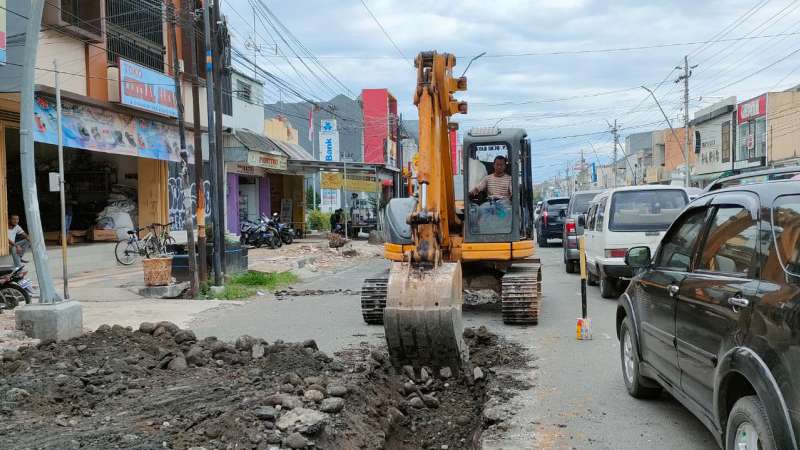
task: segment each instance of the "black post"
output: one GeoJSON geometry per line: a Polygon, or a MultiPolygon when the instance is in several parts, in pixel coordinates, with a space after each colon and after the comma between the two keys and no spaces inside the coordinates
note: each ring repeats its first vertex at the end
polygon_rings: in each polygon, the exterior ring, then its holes
{"type": "Polygon", "coordinates": [[[218,262],[222,275],[226,274],[225,253],[225,220],[226,216],[225,205],[225,186],[227,181],[224,166],[224,151],[222,130],[223,126],[222,91],[224,86],[223,79],[226,68],[223,56],[224,45],[226,44],[226,28],[222,26],[220,19],[220,11],[219,0],[215,0],[212,7],[212,28],[215,33],[213,37],[213,48],[215,55],[212,59],[214,63],[214,82],[217,87],[214,91],[216,138],[216,144],[217,157],[215,161],[217,178],[215,187],[217,202],[214,206],[218,212],[219,223],[215,224],[215,258],[219,258],[218,262]]]}

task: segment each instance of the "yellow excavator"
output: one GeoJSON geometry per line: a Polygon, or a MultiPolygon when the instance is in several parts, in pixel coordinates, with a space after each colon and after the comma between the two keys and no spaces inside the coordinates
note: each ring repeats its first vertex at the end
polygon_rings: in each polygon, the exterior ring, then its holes
{"type": "Polygon", "coordinates": [[[462,337],[462,319],[463,289],[476,283],[500,293],[503,321],[509,324],[538,324],[541,287],[541,262],[534,258],[531,147],[524,129],[473,128],[464,136],[462,165],[464,169],[459,196],[465,200],[457,203],[452,166],[449,130],[458,125],[449,121],[452,115],[467,112],[467,104],[454,100],[453,93],[467,89],[466,77],[454,78],[452,72],[457,60],[451,53],[421,52],[415,60],[417,83],[414,100],[419,112],[419,150],[417,164],[417,192],[413,197],[392,199],[386,207],[384,256],[392,261],[388,277],[366,279],[361,294],[363,319],[369,324],[384,324],[389,353],[393,366],[438,369],[448,366],[455,373],[466,366],[468,351],[462,337]]]}

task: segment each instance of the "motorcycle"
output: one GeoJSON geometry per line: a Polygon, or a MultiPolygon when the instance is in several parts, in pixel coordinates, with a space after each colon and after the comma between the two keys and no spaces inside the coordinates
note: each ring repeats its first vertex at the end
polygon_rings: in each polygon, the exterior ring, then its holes
{"type": "Polygon", "coordinates": [[[263,220],[259,222],[247,221],[242,221],[240,228],[240,242],[245,245],[251,245],[257,248],[267,245],[271,248],[276,248],[276,241],[280,242],[280,240],[275,232],[269,228],[263,220]]]}
{"type": "Polygon", "coordinates": [[[33,284],[30,280],[26,279],[27,271],[24,271],[24,266],[8,267],[0,268],[0,296],[2,299],[2,307],[5,309],[14,309],[21,303],[30,304],[32,296],[34,295],[33,284]]]}
{"type": "Polygon", "coordinates": [[[295,233],[293,228],[287,224],[280,222],[278,213],[273,213],[272,219],[270,223],[273,227],[277,229],[282,242],[288,245],[293,243],[295,237],[295,233]]]}

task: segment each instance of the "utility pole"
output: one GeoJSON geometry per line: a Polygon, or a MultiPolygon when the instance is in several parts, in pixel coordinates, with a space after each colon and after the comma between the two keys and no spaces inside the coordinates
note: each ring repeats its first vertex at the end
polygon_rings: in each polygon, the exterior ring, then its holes
{"type": "Polygon", "coordinates": [[[59,73],[57,61],[54,59],[53,64],[54,68],[57,110],[57,138],[58,150],[59,172],[59,189],[61,220],[61,234],[63,291],[64,299],[69,299],[68,280],[67,249],[67,235],[68,231],[66,221],[65,173],[64,166],[63,138],[62,127],[62,116],[61,95],[59,73]]]}
{"type": "Polygon", "coordinates": [[[219,259],[219,282],[214,284],[221,285],[223,276],[226,272],[225,255],[225,219],[226,215],[225,200],[226,175],[224,167],[223,124],[222,93],[224,73],[226,69],[222,51],[226,40],[220,16],[220,0],[214,0],[212,6],[213,34],[214,40],[212,49],[213,49],[214,82],[216,86],[214,93],[214,102],[215,120],[216,156],[215,165],[217,177],[215,186],[217,201],[215,206],[220,221],[215,234],[215,244],[216,254],[219,259]]]}
{"type": "Polygon", "coordinates": [[[688,61],[688,55],[684,57],[684,63],[683,67],[676,67],[676,69],[683,69],[684,74],[676,79],[674,83],[684,82],[684,146],[683,146],[685,165],[685,187],[691,187],[691,176],[689,145],[689,79],[692,74],[692,69],[697,67],[696,65],[690,67],[688,61]]]}
{"type": "Polygon", "coordinates": [[[616,118],[612,127],[611,125],[611,129],[613,136],[614,141],[613,156],[613,165],[612,169],[613,183],[613,188],[617,188],[617,178],[618,174],[617,165],[618,155],[617,150],[619,142],[619,137],[618,132],[619,130],[616,118]]]}
{"type": "MultiPolygon", "coordinates": [[[[211,22],[212,10],[211,1],[207,0],[205,9],[203,13],[204,23],[204,37],[206,52],[206,77],[208,133],[211,179],[211,186],[220,185],[220,179],[217,170],[216,159],[218,159],[215,121],[216,117],[215,110],[214,77],[214,63],[215,47],[212,43],[212,31],[211,22]]],[[[214,245],[213,259],[214,285],[221,286],[223,281],[221,265],[222,257],[221,252],[222,248],[217,238],[217,231],[220,227],[224,227],[224,217],[220,217],[217,205],[224,200],[217,197],[217,190],[212,187],[212,219],[214,224],[212,240],[214,245]]]]}
{"type": "MultiPolygon", "coordinates": [[[[172,58],[172,70],[175,86],[177,109],[181,163],[180,168],[181,181],[183,194],[183,207],[186,218],[184,223],[187,236],[187,250],[189,269],[191,274],[190,287],[190,295],[193,299],[199,292],[199,283],[197,267],[196,250],[194,232],[194,224],[191,194],[191,186],[188,171],[188,153],[186,147],[184,108],[182,97],[182,90],[179,59],[177,54],[176,17],[174,4],[168,3],[167,7],[172,58]]],[[[183,17],[183,8],[180,13],[183,17]]]]}
{"type": "Polygon", "coordinates": [[[40,293],[39,304],[54,304],[62,301],[55,291],[50,271],[48,266],[37,191],[34,149],[33,123],[34,89],[35,69],[42,14],[45,0],[32,0],[25,38],[26,47],[23,62],[20,98],[20,158],[22,189],[28,230],[31,240],[31,245],[40,293]]]}
{"type": "MultiPolygon", "coordinates": [[[[196,11],[192,11],[191,19],[182,23],[184,32],[188,27],[188,35],[191,41],[189,61],[193,71],[192,80],[193,115],[195,170],[196,212],[198,232],[198,267],[199,271],[198,278],[201,283],[207,281],[208,270],[207,263],[207,245],[205,221],[205,193],[204,164],[202,146],[202,134],[200,117],[199,80],[200,70],[197,58],[197,47],[195,27],[196,22],[195,17],[196,11]]],[[[183,0],[182,9],[188,11],[190,2],[183,0]]]]}

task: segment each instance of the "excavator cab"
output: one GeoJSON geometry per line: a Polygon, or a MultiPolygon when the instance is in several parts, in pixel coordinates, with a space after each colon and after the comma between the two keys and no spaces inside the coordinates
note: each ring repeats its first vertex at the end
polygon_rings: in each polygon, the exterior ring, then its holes
{"type": "Polygon", "coordinates": [[[463,178],[464,218],[464,243],[509,243],[532,238],[532,220],[533,201],[531,190],[532,183],[530,146],[525,130],[513,128],[473,128],[464,136],[462,166],[464,170],[463,178]],[[497,177],[494,173],[498,164],[504,167],[505,177],[497,177]]]}

